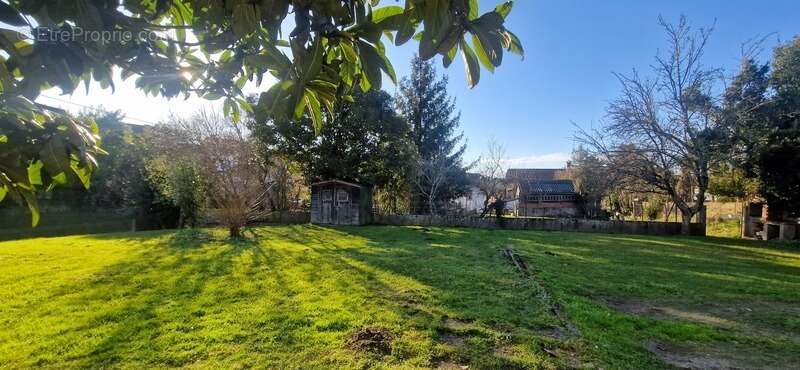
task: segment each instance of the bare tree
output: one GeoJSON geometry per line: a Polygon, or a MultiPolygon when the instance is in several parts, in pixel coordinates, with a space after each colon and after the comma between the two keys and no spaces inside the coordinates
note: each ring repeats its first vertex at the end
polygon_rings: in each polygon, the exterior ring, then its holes
{"type": "Polygon", "coordinates": [[[254,220],[263,212],[265,200],[270,189],[276,182],[270,178],[259,163],[253,143],[244,127],[233,122],[218,112],[202,110],[188,119],[173,118],[170,122],[175,131],[182,139],[179,145],[172,149],[174,154],[195,162],[199,167],[210,188],[208,194],[211,206],[216,211],[220,222],[228,228],[231,237],[241,237],[241,229],[254,220]]]}
{"type": "Polygon", "coordinates": [[[567,174],[574,184],[575,191],[580,197],[579,201],[584,215],[589,218],[599,218],[604,217],[602,203],[603,199],[610,195],[615,189],[617,171],[610,170],[605,162],[583,148],[579,147],[573,151],[567,170],[567,174]]]}
{"type": "Polygon", "coordinates": [[[267,207],[269,211],[286,211],[298,208],[301,202],[303,193],[307,193],[307,188],[304,184],[304,180],[299,169],[294,168],[292,163],[282,158],[271,158],[268,160],[262,160],[262,170],[265,175],[263,183],[264,188],[269,190],[267,194],[268,202],[267,207]]]}
{"type": "Polygon", "coordinates": [[[717,124],[718,111],[713,98],[714,81],[721,75],[720,70],[707,68],[700,62],[711,31],[705,29],[693,30],[682,16],[676,26],[659,20],[667,35],[669,46],[667,55],[658,55],[653,70],[655,77],[651,79],[642,78],[635,70],[631,75],[615,74],[622,87],[622,95],[610,104],[607,118],[600,129],[590,132],[580,129],[576,138],[601,158],[629,184],[645,184],[649,189],[639,188],[639,191],[651,191],[669,196],[683,215],[682,233],[689,234],[690,219],[703,209],[709,178],[709,168],[714,160],[713,141],[713,130],[717,124]]]}
{"type": "Polygon", "coordinates": [[[513,194],[510,192],[509,185],[505,179],[506,165],[505,167],[506,155],[506,150],[504,146],[493,139],[488,142],[487,154],[479,160],[479,172],[480,178],[478,182],[478,187],[480,191],[484,196],[483,209],[481,213],[482,217],[488,214],[494,210],[497,218],[501,217],[506,204],[510,201],[513,194]]]}
{"type": "Polygon", "coordinates": [[[417,165],[412,181],[423,197],[427,200],[429,212],[432,215],[436,214],[436,200],[447,181],[453,173],[454,169],[449,160],[444,156],[437,156],[428,160],[420,159],[417,165]]]}

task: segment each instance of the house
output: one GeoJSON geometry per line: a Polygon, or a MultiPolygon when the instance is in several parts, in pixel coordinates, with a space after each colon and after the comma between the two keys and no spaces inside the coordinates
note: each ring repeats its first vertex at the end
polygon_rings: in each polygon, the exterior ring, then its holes
{"type": "Polygon", "coordinates": [[[577,217],[582,214],[577,193],[575,192],[573,182],[569,178],[567,169],[509,169],[506,174],[506,181],[515,184],[517,191],[516,215],[526,217],[577,217]]]}
{"type": "Polygon", "coordinates": [[[329,180],[315,183],[311,185],[311,222],[315,224],[338,225],[364,225],[372,222],[372,186],[337,180],[329,180]]]}

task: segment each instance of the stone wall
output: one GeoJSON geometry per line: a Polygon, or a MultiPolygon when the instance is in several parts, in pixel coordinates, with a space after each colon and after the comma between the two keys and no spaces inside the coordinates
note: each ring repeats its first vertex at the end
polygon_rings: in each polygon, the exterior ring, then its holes
{"type": "MultiPolygon", "coordinates": [[[[673,222],[606,221],[597,220],[558,218],[549,219],[537,218],[505,218],[500,221],[494,218],[465,217],[455,216],[405,215],[381,215],[375,214],[373,223],[385,225],[408,225],[431,226],[464,227],[474,228],[524,230],[561,231],[650,235],[681,235],[681,224],[673,222]]],[[[697,236],[705,236],[705,224],[693,223],[691,227],[691,234],[697,236]]]]}
{"type": "Polygon", "coordinates": [[[310,213],[306,211],[283,211],[281,212],[275,212],[271,213],[259,218],[257,222],[265,223],[278,224],[304,224],[310,222],[310,213]]]}
{"type": "Polygon", "coordinates": [[[571,218],[580,216],[580,211],[577,204],[573,202],[548,202],[544,203],[530,202],[520,202],[518,209],[518,215],[526,217],[562,217],[571,218]]]}

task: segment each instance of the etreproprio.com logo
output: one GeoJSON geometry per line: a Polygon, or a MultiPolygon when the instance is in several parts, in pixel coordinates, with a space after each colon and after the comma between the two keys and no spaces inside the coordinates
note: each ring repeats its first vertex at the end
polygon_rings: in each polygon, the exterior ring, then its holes
{"type": "Polygon", "coordinates": [[[88,30],[78,27],[62,27],[58,28],[44,27],[34,27],[33,37],[36,42],[47,43],[89,42],[96,43],[125,43],[133,41],[155,41],[163,38],[155,32],[149,31],[141,31],[137,32],[126,30],[88,30]]]}

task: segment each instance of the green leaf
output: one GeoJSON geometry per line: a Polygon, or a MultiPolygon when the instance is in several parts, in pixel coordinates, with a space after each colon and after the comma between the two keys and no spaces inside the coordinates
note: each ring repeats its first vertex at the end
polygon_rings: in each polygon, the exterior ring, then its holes
{"type": "Polygon", "coordinates": [[[456,44],[448,53],[444,55],[443,60],[443,65],[446,69],[447,68],[449,67],[456,56],[458,51],[458,44],[456,44]]]}
{"type": "Polygon", "coordinates": [[[495,12],[499,14],[505,19],[510,13],[513,7],[513,1],[508,1],[499,5],[495,8],[495,12]]]}
{"type": "Polygon", "coordinates": [[[6,185],[2,185],[1,187],[0,185],[0,202],[2,202],[7,194],[8,192],[6,185]]]}
{"type": "Polygon", "coordinates": [[[60,136],[53,136],[48,140],[39,153],[39,157],[50,177],[65,173],[69,170],[70,164],[69,154],[64,139],[60,136]]]}
{"type": "Polygon", "coordinates": [[[395,37],[395,45],[400,46],[404,44],[408,41],[415,35],[416,31],[416,25],[410,20],[408,20],[402,24],[400,28],[399,28],[395,37]]]}
{"type": "Polygon", "coordinates": [[[352,46],[347,42],[341,42],[340,45],[345,60],[350,63],[357,63],[358,61],[358,56],[352,46]]]}
{"type": "Polygon", "coordinates": [[[213,92],[209,92],[203,95],[203,98],[209,100],[217,100],[225,96],[219,93],[215,92],[211,91],[213,92]]]}
{"type": "Polygon", "coordinates": [[[317,37],[311,47],[309,58],[306,62],[303,70],[302,81],[302,86],[306,83],[317,76],[321,69],[324,57],[324,46],[322,43],[322,37],[317,37]]]}
{"type": "Polygon", "coordinates": [[[9,5],[4,2],[0,1],[0,22],[8,24],[14,26],[25,26],[28,24],[18,11],[9,5]]]}
{"type": "Polygon", "coordinates": [[[462,52],[462,57],[464,61],[466,77],[468,86],[472,88],[477,85],[480,79],[480,69],[479,62],[476,56],[473,51],[466,42],[462,40],[460,45],[462,52]]]}
{"type": "Polygon", "coordinates": [[[53,185],[67,185],[68,183],[68,179],[67,174],[63,172],[51,177],[51,181],[53,185]]]}
{"type": "Polygon", "coordinates": [[[81,166],[78,160],[72,160],[70,166],[73,172],[78,178],[85,189],[89,189],[91,184],[91,178],[92,168],[89,166],[81,166]]]}
{"type": "Polygon", "coordinates": [[[467,19],[472,20],[477,18],[479,14],[479,9],[478,0],[469,0],[469,15],[467,19]]]}
{"type": "Polygon", "coordinates": [[[477,50],[479,44],[488,62],[497,67],[502,64],[503,54],[503,40],[499,33],[504,29],[502,24],[503,20],[497,13],[493,12],[484,15],[474,21],[470,22],[469,31],[478,38],[475,43],[477,50]]]}
{"type": "Polygon", "coordinates": [[[321,105],[319,101],[313,92],[307,89],[303,99],[306,103],[306,107],[312,120],[313,126],[314,126],[315,134],[319,135],[323,123],[322,118],[321,105]]]}
{"type": "Polygon", "coordinates": [[[495,67],[490,60],[483,47],[482,44],[477,36],[473,34],[472,36],[475,52],[481,64],[488,70],[493,73],[495,71],[495,67]]]}
{"type": "Polygon", "coordinates": [[[253,114],[254,110],[251,104],[245,100],[241,98],[237,98],[236,100],[241,108],[242,109],[251,114],[253,114]]]}
{"type": "Polygon", "coordinates": [[[403,14],[405,8],[398,6],[385,6],[377,9],[373,9],[372,15],[372,19],[374,23],[380,23],[390,17],[398,15],[403,14]]]}
{"type": "Polygon", "coordinates": [[[6,135],[0,135],[0,144],[5,143],[9,142],[8,141],[8,136],[6,135]]]}
{"type": "Polygon", "coordinates": [[[380,72],[375,73],[374,69],[379,68],[385,72],[396,85],[397,81],[396,74],[391,64],[382,51],[375,48],[371,45],[359,39],[358,44],[362,57],[362,64],[372,84],[380,88],[381,83],[374,80],[376,79],[380,79],[380,72]]]}
{"type": "Polygon", "coordinates": [[[503,30],[501,34],[504,46],[509,52],[519,55],[524,58],[524,50],[521,42],[515,34],[507,30],[503,30]]]}
{"type": "Polygon", "coordinates": [[[31,219],[32,227],[36,227],[40,220],[40,216],[38,204],[35,195],[36,194],[32,191],[21,190],[20,192],[26,203],[31,213],[31,219]]]}
{"type": "Polygon", "coordinates": [[[39,185],[39,186],[43,185],[42,176],[41,172],[43,165],[42,161],[35,161],[28,166],[27,171],[28,171],[29,183],[32,185],[39,185]]]}

